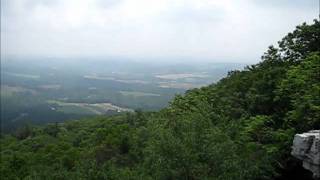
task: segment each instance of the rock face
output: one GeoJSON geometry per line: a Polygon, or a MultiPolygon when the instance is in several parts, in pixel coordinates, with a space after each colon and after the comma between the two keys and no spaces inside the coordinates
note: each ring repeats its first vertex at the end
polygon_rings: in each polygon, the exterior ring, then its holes
{"type": "Polygon", "coordinates": [[[313,173],[313,177],[316,179],[320,179],[320,130],[313,130],[308,132],[300,134],[296,134],[293,141],[292,151],[291,154],[295,157],[303,161],[303,167],[308,170],[309,170],[313,173]]]}

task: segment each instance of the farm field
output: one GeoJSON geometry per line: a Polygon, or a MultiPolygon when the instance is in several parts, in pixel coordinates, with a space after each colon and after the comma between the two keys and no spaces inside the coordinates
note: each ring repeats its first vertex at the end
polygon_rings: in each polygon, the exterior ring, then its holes
{"type": "Polygon", "coordinates": [[[53,100],[49,100],[48,103],[56,106],[51,108],[54,110],[55,110],[67,113],[73,113],[78,114],[76,113],[82,114],[101,115],[105,114],[109,111],[114,111],[119,113],[122,112],[133,112],[133,110],[128,108],[124,108],[117,106],[114,105],[110,103],[72,103],[64,102],[53,100]]]}

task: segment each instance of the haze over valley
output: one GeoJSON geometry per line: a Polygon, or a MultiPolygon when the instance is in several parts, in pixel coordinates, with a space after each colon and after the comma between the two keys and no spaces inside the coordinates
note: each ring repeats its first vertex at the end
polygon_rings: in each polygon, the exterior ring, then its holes
{"type": "Polygon", "coordinates": [[[104,61],[98,60],[70,62],[53,59],[40,59],[30,60],[9,59],[2,64],[1,75],[1,102],[4,106],[1,109],[1,121],[3,130],[7,131],[15,129],[18,125],[22,126],[29,123],[41,124],[51,122],[59,122],[72,119],[100,115],[109,115],[130,112],[139,109],[146,111],[153,111],[158,110],[167,106],[169,101],[177,94],[182,94],[187,90],[204,86],[216,81],[227,75],[227,71],[243,68],[244,64],[216,63],[197,63],[196,65],[185,63],[164,63],[161,65],[148,62],[135,62],[127,60],[114,60],[104,61]]]}

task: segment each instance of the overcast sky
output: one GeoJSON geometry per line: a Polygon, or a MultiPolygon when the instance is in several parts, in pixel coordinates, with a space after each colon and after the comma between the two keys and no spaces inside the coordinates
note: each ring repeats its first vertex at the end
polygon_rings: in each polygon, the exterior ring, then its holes
{"type": "Polygon", "coordinates": [[[297,25],[306,22],[311,23],[313,19],[318,17],[318,0],[1,0],[1,56],[38,57],[106,57],[125,57],[148,60],[157,59],[167,60],[178,59],[192,59],[215,62],[257,62],[269,45],[274,44],[297,25]]]}

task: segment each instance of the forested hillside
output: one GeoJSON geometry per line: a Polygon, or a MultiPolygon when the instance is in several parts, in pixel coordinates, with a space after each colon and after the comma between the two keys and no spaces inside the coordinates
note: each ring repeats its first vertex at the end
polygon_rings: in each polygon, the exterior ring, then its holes
{"type": "Polygon", "coordinates": [[[300,179],[308,179],[310,174],[301,168],[299,163],[290,154],[293,136],[297,133],[320,128],[320,22],[316,19],[312,25],[303,24],[287,35],[275,46],[270,46],[259,64],[246,67],[243,71],[233,71],[217,83],[201,88],[187,91],[185,95],[177,95],[169,106],[158,112],[146,113],[139,111],[129,114],[70,121],[63,123],[50,124],[44,127],[35,127],[27,126],[10,135],[1,135],[1,179],[161,179],[219,179],[223,180],[232,179],[242,180],[255,179],[300,179]]]}

